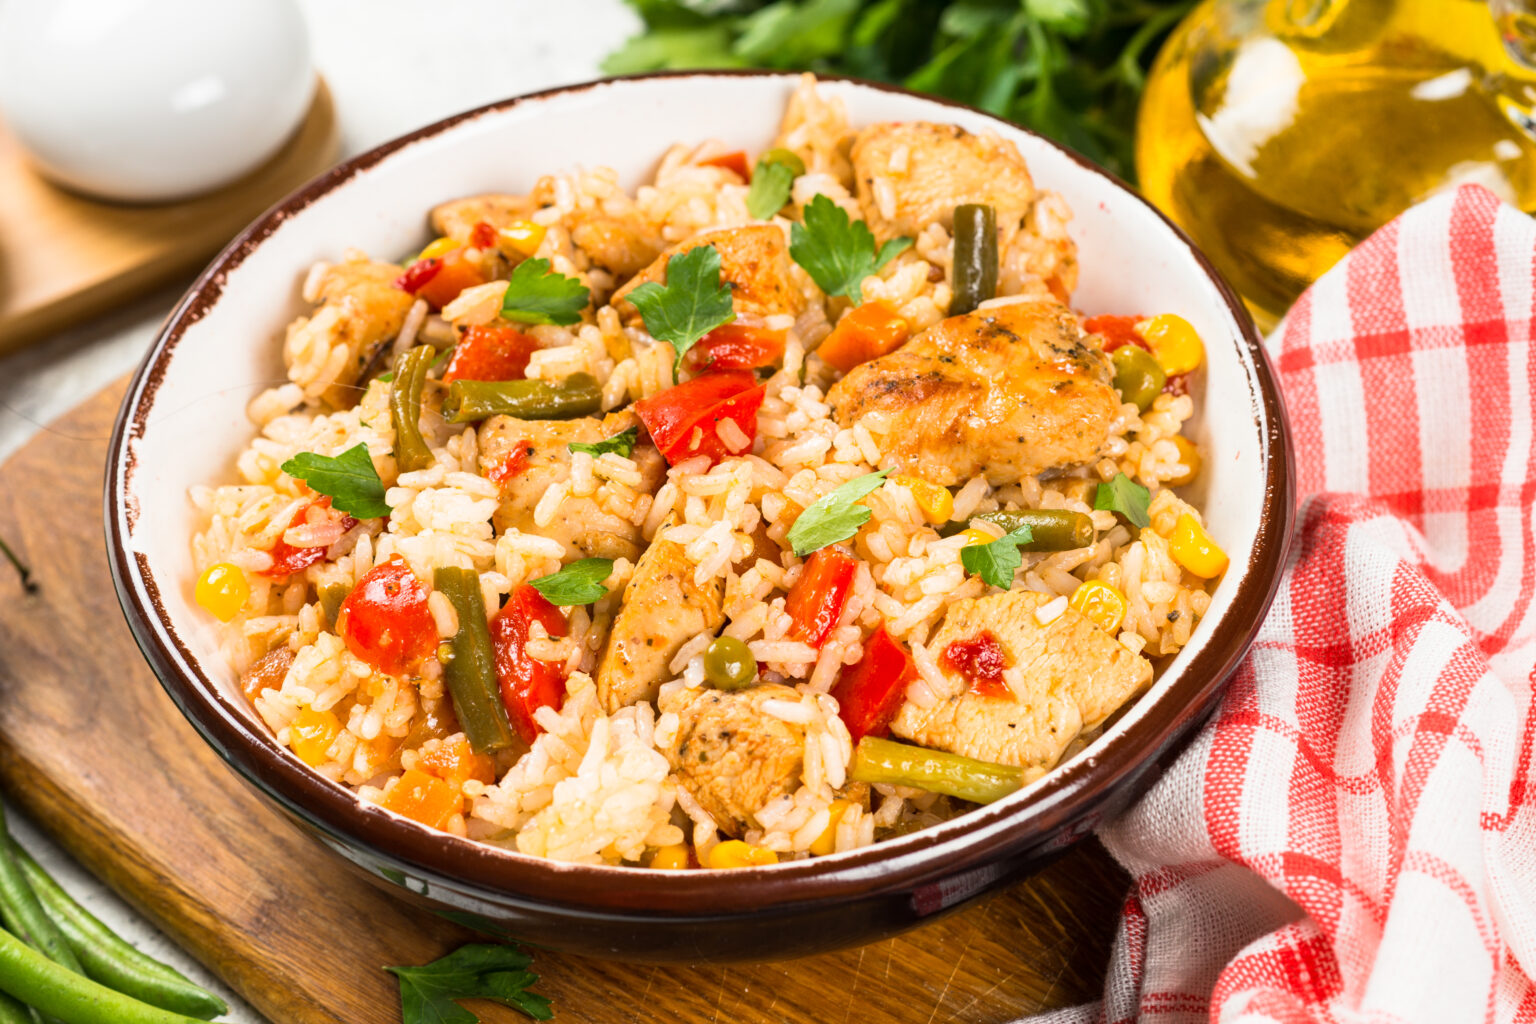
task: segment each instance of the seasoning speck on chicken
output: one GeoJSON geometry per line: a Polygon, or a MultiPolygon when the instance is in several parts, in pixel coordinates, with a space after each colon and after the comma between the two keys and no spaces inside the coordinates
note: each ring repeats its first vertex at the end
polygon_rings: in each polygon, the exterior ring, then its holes
{"type": "Polygon", "coordinates": [[[1147,658],[1134,654],[1076,610],[1067,607],[1045,625],[1040,622],[1039,610],[1059,599],[1033,591],[1014,591],[954,603],[929,646],[956,692],[926,709],[909,700],[899,710],[891,732],[916,743],[982,760],[1025,768],[1026,783],[1048,771],[1080,735],[1095,728],[1152,680],[1152,667],[1147,658]],[[970,641],[986,632],[997,639],[1005,661],[1004,678],[1016,688],[1011,696],[976,692],[973,681],[943,666],[943,653],[953,643],[970,641]]]}
{"type": "Polygon", "coordinates": [[[946,486],[961,484],[980,472],[994,486],[1014,483],[1045,470],[1085,462],[1099,453],[1121,408],[1108,358],[1084,341],[1076,318],[1067,307],[1051,302],[1019,302],[948,318],[919,334],[895,352],[857,366],[831,388],[828,398],[839,425],[851,428],[862,419],[886,458],[900,470],[946,486]]]}

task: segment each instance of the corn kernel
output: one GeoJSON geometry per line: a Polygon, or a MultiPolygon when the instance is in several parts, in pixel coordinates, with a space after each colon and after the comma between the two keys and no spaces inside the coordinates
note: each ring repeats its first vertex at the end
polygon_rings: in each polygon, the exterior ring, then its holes
{"type": "Polygon", "coordinates": [[[546,227],[527,220],[519,220],[498,231],[499,238],[525,257],[530,257],[537,252],[546,234],[546,227]]]}
{"type": "Polygon", "coordinates": [[[1228,567],[1229,558],[1191,514],[1185,513],[1179,516],[1169,542],[1169,551],[1174,560],[1194,575],[1207,579],[1217,577],[1228,567]]]}
{"type": "Polygon", "coordinates": [[[206,570],[196,583],[194,596],[196,603],[221,621],[228,623],[240,612],[250,595],[250,585],[244,572],[237,566],[227,563],[219,563],[206,570]]]}
{"type": "Polygon", "coordinates": [[[439,237],[425,247],[418,256],[418,260],[425,259],[441,258],[459,247],[459,243],[449,237],[439,237]]]}
{"type": "Polygon", "coordinates": [[[844,799],[836,799],[829,804],[830,819],[827,828],[810,845],[810,852],[816,856],[824,856],[835,852],[836,836],[837,828],[848,809],[852,806],[852,802],[844,799]]]}
{"type": "Polygon", "coordinates": [[[1203,464],[1203,460],[1196,445],[1181,435],[1174,435],[1172,440],[1179,452],[1179,461],[1186,468],[1180,474],[1163,481],[1168,487],[1182,487],[1192,482],[1199,474],[1203,464]]]}
{"type": "Polygon", "coordinates": [[[301,760],[313,767],[324,763],[327,759],[326,752],[341,730],[341,724],[335,715],[328,711],[318,711],[306,706],[297,715],[290,726],[290,745],[301,760]]]}
{"type": "Polygon", "coordinates": [[[965,539],[964,547],[988,544],[996,539],[993,535],[977,528],[969,528],[960,535],[965,539]]]}
{"type": "Polygon", "coordinates": [[[1072,595],[1069,605],[1109,634],[1115,634],[1123,621],[1127,608],[1126,597],[1115,587],[1100,580],[1089,580],[1079,585],[1072,595]]]}
{"type": "Polygon", "coordinates": [[[708,856],[708,866],[713,869],[725,869],[771,865],[778,862],[778,856],[774,851],[754,846],[740,840],[728,840],[718,844],[711,849],[708,856]]]}
{"type": "Polygon", "coordinates": [[[904,475],[898,475],[891,478],[896,484],[909,488],[916,503],[930,524],[937,525],[947,522],[953,514],[954,504],[953,496],[949,489],[932,483],[920,477],[904,475]]]}
{"type": "Polygon", "coordinates": [[[1203,345],[1197,332],[1185,319],[1173,314],[1162,314],[1136,324],[1135,330],[1149,346],[1155,359],[1168,376],[1189,373],[1198,368],[1203,360],[1203,345]]]}
{"type": "Polygon", "coordinates": [[[680,843],[663,847],[657,849],[648,866],[653,869],[664,870],[683,870],[688,868],[689,864],[688,847],[680,843]]]}

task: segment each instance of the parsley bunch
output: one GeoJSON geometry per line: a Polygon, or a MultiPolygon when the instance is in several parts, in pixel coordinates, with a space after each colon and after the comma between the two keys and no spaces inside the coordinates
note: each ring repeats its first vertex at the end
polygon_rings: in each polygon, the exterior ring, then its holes
{"type": "Polygon", "coordinates": [[[1030,127],[1129,178],[1132,173],[1132,128],[1147,69],[1160,41],[1196,0],[734,0],[630,0],[647,27],[607,59],[604,70],[620,74],[662,69],[745,67],[813,70],[879,80],[953,98],[1030,127]]]}

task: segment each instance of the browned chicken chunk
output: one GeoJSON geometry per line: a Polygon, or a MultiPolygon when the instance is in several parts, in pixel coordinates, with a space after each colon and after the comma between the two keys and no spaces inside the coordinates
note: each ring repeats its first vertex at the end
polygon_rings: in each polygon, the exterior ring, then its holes
{"type": "Polygon", "coordinates": [[[659,685],[671,677],[669,663],[686,642],[701,634],[713,634],[724,622],[724,579],[714,578],[702,587],[693,582],[695,566],[687,559],[682,545],[662,537],[653,542],[641,557],[623,595],[621,606],[611,628],[596,678],[598,697],[610,714],[625,706],[656,699],[659,685]]]}
{"type": "Polygon", "coordinates": [[[675,746],[666,753],[683,786],[714,819],[724,833],[738,837],[756,824],[754,814],[771,800],[792,792],[798,785],[802,769],[805,734],[803,727],[782,721],[760,710],[765,700],[799,701],[799,692],[785,685],[766,684],[726,693],[711,688],[683,689],[667,695],[661,702],[661,711],[677,713],[680,722],[675,746]]]}
{"type": "Polygon", "coordinates": [[[954,125],[914,122],[873,124],[857,134],[851,150],[857,197],[867,223],[880,242],[896,236],[915,237],[932,222],[952,230],[954,207],[963,204],[987,204],[995,209],[1001,249],[1006,247],[1034,203],[1035,189],[1024,161],[1013,144],[991,136],[974,135],[954,125]]]}
{"type": "Polygon", "coordinates": [[[310,398],[318,397],[334,409],[354,406],[362,391],[356,386],[364,370],[385,346],[398,335],[415,297],[393,285],[403,270],[397,265],[361,259],[350,259],[327,268],[319,280],[316,296],[321,304],[311,316],[293,321],[288,330],[283,351],[289,377],[310,398]]]}
{"type": "Polygon", "coordinates": [[[607,216],[593,216],[578,222],[571,232],[572,242],[585,253],[593,263],[609,271],[619,280],[625,280],[638,273],[654,261],[666,246],[658,232],[648,228],[641,217],[624,218],[607,216]]]}
{"type": "Polygon", "coordinates": [[[1047,469],[1086,461],[1097,455],[1120,408],[1108,358],[1082,340],[1076,319],[1066,307],[1049,302],[1011,304],[946,319],[914,337],[895,352],[857,366],[831,388],[828,398],[837,421],[848,428],[862,419],[890,464],[944,486],[962,484],[980,472],[995,486],[1012,483],[1047,469]]]}
{"type": "MultiPolygon", "coordinates": [[[[548,490],[571,479],[571,454],[567,446],[570,442],[595,443],[624,431],[638,422],[630,412],[619,412],[600,419],[589,417],[562,421],[517,419],[498,415],[486,421],[479,434],[479,466],[482,474],[494,479],[509,457],[523,460],[524,468],[501,483],[501,503],[492,521],[498,533],[511,529],[552,538],[565,544],[570,557],[638,558],[643,545],[639,526],[603,506],[598,496],[567,496],[548,526],[536,526],[533,513],[548,490]]],[[[641,491],[651,493],[658,487],[665,472],[664,461],[652,445],[639,444],[631,456],[642,471],[641,491]]]]}
{"type": "Polygon", "coordinates": [[[430,219],[433,229],[443,236],[461,241],[469,240],[476,223],[485,222],[498,229],[509,227],[516,221],[525,220],[539,208],[537,202],[529,195],[493,194],[471,196],[442,203],[432,209],[430,219]]]}
{"type": "Polygon", "coordinates": [[[795,285],[791,276],[788,249],[782,230],[772,225],[758,224],[704,232],[669,249],[615,293],[612,302],[623,316],[632,317],[638,315],[633,306],[620,300],[631,291],[647,280],[665,284],[667,261],[673,256],[704,245],[713,245],[721,257],[721,281],[732,286],[735,309],[738,314],[762,317],[779,314],[798,314],[804,307],[804,295],[795,285]]]}
{"type": "Polygon", "coordinates": [[[1047,772],[1081,733],[1097,728],[1118,708],[1152,681],[1152,666],[1071,607],[1047,624],[1040,624],[1036,610],[1056,599],[1032,591],[1013,591],[977,599],[964,599],[952,605],[929,646],[959,693],[925,710],[909,700],[900,709],[892,726],[893,734],[921,745],[988,761],[1023,767],[1027,782],[1047,772]],[[1005,674],[1023,681],[1024,698],[985,696],[972,691],[967,680],[944,667],[944,653],[955,641],[971,641],[990,633],[1004,653],[1005,674]]]}

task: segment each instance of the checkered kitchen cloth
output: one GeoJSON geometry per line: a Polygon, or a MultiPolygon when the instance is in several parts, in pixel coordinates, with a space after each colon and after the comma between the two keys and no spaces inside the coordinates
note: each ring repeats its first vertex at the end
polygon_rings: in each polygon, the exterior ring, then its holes
{"type": "Polygon", "coordinates": [[[1411,1022],[1423,1024],[1536,1020],[1536,785],[1531,785],[1536,673],[1536,536],[1532,530],[1536,494],[1536,222],[1470,185],[1425,202],[1377,232],[1307,292],[1269,341],[1292,423],[1299,483],[1299,528],[1274,606],[1211,723],[1138,806],[1100,831],[1103,842],[1135,880],[1123,910],[1102,1003],[1034,1018],[1034,1024],[1078,1022],[1411,1022]]]}

